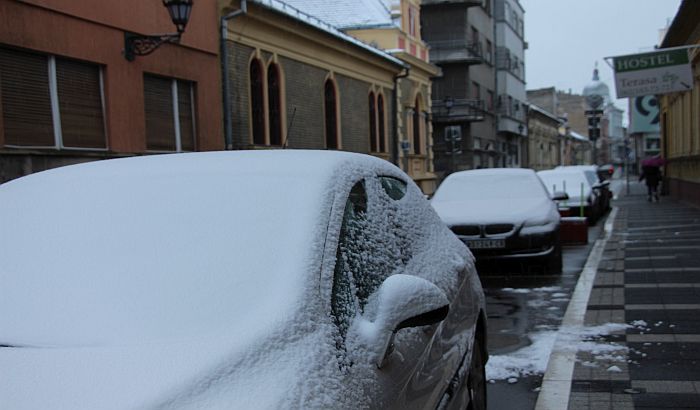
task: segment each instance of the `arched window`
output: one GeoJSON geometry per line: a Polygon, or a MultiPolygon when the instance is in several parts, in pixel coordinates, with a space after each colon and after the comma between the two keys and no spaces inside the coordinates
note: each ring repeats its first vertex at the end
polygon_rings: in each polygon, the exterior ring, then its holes
{"type": "Polygon", "coordinates": [[[384,104],[384,99],[382,94],[379,94],[377,100],[378,125],[379,147],[379,152],[386,152],[386,124],[384,104]]]}
{"type": "Polygon", "coordinates": [[[419,97],[416,97],[413,114],[413,146],[414,154],[422,154],[420,133],[421,127],[421,121],[420,117],[421,109],[420,104],[419,97]]]}
{"type": "Polygon", "coordinates": [[[324,109],[326,149],[337,149],[338,147],[337,106],[337,97],[334,83],[330,79],[325,82],[324,91],[324,109]]]}
{"type": "Polygon", "coordinates": [[[370,148],[371,152],[377,152],[379,149],[377,138],[377,117],[375,95],[373,92],[370,92],[369,97],[369,128],[370,144],[370,148]]]}
{"type": "Polygon", "coordinates": [[[253,143],[262,145],[265,144],[265,119],[264,94],[262,65],[258,59],[252,59],[250,67],[251,106],[252,112],[251,124],[253,136],[253,143]]]}
{"type": "Polygon", "coordinates": [[[269,126],[270,138],[270,145],[282,145],[282,129],[281,106],[280,73],[279,68],[276,63],[271,63],[268,67],[267,79],[268,91],[269,126]]]}

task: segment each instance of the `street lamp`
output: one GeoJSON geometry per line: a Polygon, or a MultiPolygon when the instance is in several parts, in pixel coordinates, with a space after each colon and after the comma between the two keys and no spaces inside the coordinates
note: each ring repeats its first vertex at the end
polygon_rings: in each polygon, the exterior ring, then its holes
{"type": "Polygon", "coordinates": [[[132,33],[125,33],[125,43],[124,56],[129,61],[133,61],[136,56],[144,56],[151,53],[164,43],[178,43],[184,31],[189,19],[194,0],[162,0],[163,4],[167,9],[173,23],[177,29],[177,33],[169,34],[150,35],[144,36],[132,33]]]}
{"type": "Polygon", "coordinates": [[[592,152],[593,156],[593,165],[597,165],[597,149],[596,144],[597,140],[600,136],[600,130],[599,126],[600,118],[603,114],[603,107],[606,100],[609,96],[609,90],[606,84],[599,80],[598,68],[594,68],[592,82],[584,87],[583,93],[586,103],[590,109],[584,112],[588,118],[589,132],[589,138],[592,142],[593,148],[592,152]]]}

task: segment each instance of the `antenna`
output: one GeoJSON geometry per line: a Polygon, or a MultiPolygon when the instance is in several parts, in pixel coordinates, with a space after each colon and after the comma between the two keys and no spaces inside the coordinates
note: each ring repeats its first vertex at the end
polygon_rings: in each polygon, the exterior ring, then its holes
{"type": "Polygon", "coordinates": [[[288,146],[289,137],[289,133],[293,125],[295,115],[296,111],[296,107],[294,107],[292,115],[289,124],[287,128],[284,143],[282,147],[282,149],[286,149],[288,146]]]}

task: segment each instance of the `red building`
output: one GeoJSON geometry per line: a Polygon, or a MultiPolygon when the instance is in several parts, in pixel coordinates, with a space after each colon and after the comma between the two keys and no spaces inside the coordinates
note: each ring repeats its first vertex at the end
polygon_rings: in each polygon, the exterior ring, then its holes
{"type": "Polygon", "coordinates": [[[0,136],[0,183],[27,174],[62,165],[98,159],[152,153],[224,149],[221,74],[219,58],[219,17],[216,1],[196,1],[180,44],[165,44],[151,54],[128,61],[124,56],[125,32],[140,34],[172,33],[176,30],[162,1],[122,0],[116,2],[60,0],[5,0],[0,3],[0,136]]]}

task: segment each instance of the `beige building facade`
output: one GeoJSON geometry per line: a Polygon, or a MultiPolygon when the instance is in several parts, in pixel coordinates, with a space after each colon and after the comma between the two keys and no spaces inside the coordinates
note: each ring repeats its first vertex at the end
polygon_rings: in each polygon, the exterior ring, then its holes
{"type": "Polygon", "coordinates": [[[698,115],[700,103],[700,22],[697,17],[700,13],[700,3],[686,0],[681,5],[677,14],[667,32],[660,48],[666,48],[684,46],[693,46],[689,51],[689,57],[693,72],[693,91],[682,92],[662,95],[660,101],[662,144],[662,154],[666,160],[664,175],[667,190],[670,195],[700,205],[700,115],[698,115]]]}

